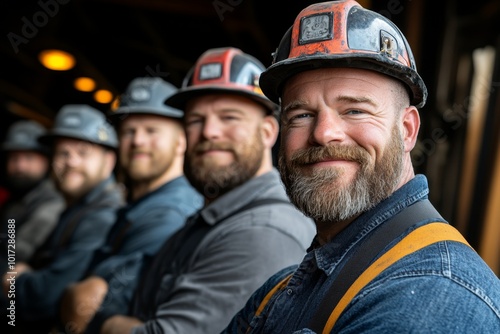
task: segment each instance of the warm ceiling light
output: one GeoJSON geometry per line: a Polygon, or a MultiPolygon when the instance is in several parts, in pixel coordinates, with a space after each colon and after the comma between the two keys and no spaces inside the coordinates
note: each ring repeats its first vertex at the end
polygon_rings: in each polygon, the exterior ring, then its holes
{"type": "Polygon", "coordinates": [[[114,112],[119,108],[120,104],[120,98],[118,95],[115,99],[114,97],[113,103],[112,101],[110,108],[112,112],[114,112]]]}
{"type": "Polygon", "coordinates": [[[94,99],[99,103],[105,104],[110,103],[113,99],[113,95],[110,91],[102,89],[100,90],[99,90],[94,93],[94,99]]]}
{"type": "Polygon", "coordinates": [[[94,80],[90,78],[86,77],[80,77],[74,80],[74,86],[77,90],[85,92],[90,92],[94,90],[96,86],[96,84],[94,80]]]}
{"type": "Polygon", "coordinates": [[[74,67],[76,61],[74,57],[70,54],[66,52],[59,50],[44,50],[39,55],[39,59],[43,65],[47,68],[52,70],[63,71],[68,70],[74,67]]]}

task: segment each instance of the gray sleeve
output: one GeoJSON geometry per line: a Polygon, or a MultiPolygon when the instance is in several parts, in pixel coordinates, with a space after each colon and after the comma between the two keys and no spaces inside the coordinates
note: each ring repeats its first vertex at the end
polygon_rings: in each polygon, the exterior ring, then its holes
{"type": "Polygon", "coordinates": [[[16,259],[19,261],[28,261],[36,250],[46,239],[50,234],[59,220],[59,216],[64,207],[64,202],[61,200],[56,200],[42,204],[35,210],[31,213],[30,217],[20,228],[16,235],[16,259]]]}
{"type": "Polygon", "coordinates": [[[221,229],[212,231],[200,245],[194,255],[197,259],[192,262],[187,274],[182,275],[170,283],[174,285],[170,290],[164,301],[157,310],[156,319],[147,322],[143,325],[134,329],[133,333],[185,333],[196,334],[215,333],[223,330],[237,311],[241,309],[251,294],[273,274],[286,267],[300,262],[305,254],[305,248],[294,238],[280,230],[271,226],[254,225],[250,222],[241,222],[238,227],[226,231],[221,229]]]}

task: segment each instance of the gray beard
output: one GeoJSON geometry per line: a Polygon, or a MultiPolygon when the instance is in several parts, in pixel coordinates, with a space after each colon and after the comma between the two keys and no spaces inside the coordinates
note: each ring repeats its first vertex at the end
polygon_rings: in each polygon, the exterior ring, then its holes
{"type": "MultiPolygon", "coordinates": [[[[335,186],[344,174],[342,168],[317,170],[309,174],[305,174],[297,165],[292,157],[291,162],[285,162],[285,157],[280,153],[279,164],[280,174],[290,200],[307,216],[311,218],[318,224],[330,224],[340,222],[355,217],[372,208],[383,200],[390,196],[398,184],[402,174],[404,145],[399,132],[396,128],[393,132],[393,139],[387,148],[385,153],[374,166],[369,166],[369,155],[360,148],[352,148],[352,152],[347,155],[359,163],[361,167],[353,182],[347,185],[335,186]]],[[[336,152],[336,148],[313,147],[302,151],[301,154],[311,157],[321,155],[323,151],[336,152]]],[[[343,155],[343,148],[339,148],[339,155],[343,155]]]]}

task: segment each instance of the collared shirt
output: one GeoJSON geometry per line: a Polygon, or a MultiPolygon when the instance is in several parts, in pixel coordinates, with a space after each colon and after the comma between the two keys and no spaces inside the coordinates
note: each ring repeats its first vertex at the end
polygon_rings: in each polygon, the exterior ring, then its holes
{"type": "Polygon", "coordinates": [[[141,280],[140,289],[134,300],[132,315],[141,318],[146,324],[134,329],[132,333],[174,333],[207,334],[219,332],[258,286],[278,270],[301,261],[314,235],[314,224],[289,203],[271,204],[262,205],[231,215],[251,202],[268,198],[288,200],[277,171],[273,171],[252,179],[217,199],[191,218],[186,227],[197,221],[211,226],[208,232],[180,267],[173,272],[166,273],[161,270],[167,256],[164,252],[169,249],[168,244],[176,242],[175,234],[160,250],[146,276],[141,280]]]}
{"type": "MultiPolygon", "coordinates": [[[[400,260],[383,272],[360,291],[345,309],[333,328],[332,333],[500,333],[500,281],[477,253],[464,244],[445,241],[431,245],[400,260]]],[[[408,206],[427,197],[428,192],[427,179],[422,175],[418,175],[384,201],[359,217],[328,243],[320,247],[315,241],[300,266],[288,268],[269,279],[249,300],[246,305],[233,319],[223,333],[314,333],[307,327],[347,257],[364,242],[374,229],[408,206]],[[290,273],[294,274],[285,288],[274,295],[260,316],[254,317],[256,308],[270,289],[290,273]]],[[[417,226],[428,223],[432,220],[420,221],[417,226]]],[[[366,254],[373,257],[377,254],[366,254]]]]}
{"type": "Polygon", "coordinates": [[[108,234],[106,242],[100,249],[95,252],[93,262],[88,269],[88,274],[103,277],[108,283],[108,291],[105,302],[90,324],[88,331],[92,332],[94,328],[99,328],[106,319],[115,314],[126,313],[139,277],[144,260],[153,256],[167,239],[185,224],[187,218],[201,208],[203,204],[203,198],[189,183],[185,177],[181,176],[170,181],[119,210],[117,220],[108,234]]]}
{"type": "Polygon", "coordinates": [[[54,319],[58,312],[58,302],[66,286],[70,283],[80,280],[92,258],[92,252],[103,244],[106,235],[115,220],[117,209],[123,205],[122,191],[112,177],[99,184],[75,204],[65,209],[61,215],[58,224],[45,244],[37,251],[37,255],[44,253],[48,254],[48,260],[36,270],[22,274],[16,279],[16,315],[17,319],[30,322],[54,319]]]}

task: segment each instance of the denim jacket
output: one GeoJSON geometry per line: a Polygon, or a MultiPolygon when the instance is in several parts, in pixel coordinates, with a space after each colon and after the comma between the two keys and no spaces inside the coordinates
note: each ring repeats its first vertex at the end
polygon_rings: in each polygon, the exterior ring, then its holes
{"type": "Polygon", "coordinates": [[[141,268],[147,264],[147,259],[154,256],[163,243],[185,224],[187,218],[203,205],[203,197],[192,187],[183,175],[170,181],[119,210],[116,222],[108,234],[105,244],[95,252],[93,260],[88,269],[88,274],[99,276],[107,281],[109,290],[99,310],[89,324],[86,333],[97,333],[105,320],[114,315],[126,313],[138,281],[141,268]]]}
{"type": "MultiPolygon", "coordinates": [[[[457,242],[444,241],[433,244],[403,258],[384,271],[360,291],[352,300],[341,315],[331,333],[500,333],[500,280],[472,248],[457,242]]],[[[313,333],[308,326],[324,296],[350,253],[359,247],[375,228],[408,206],[427,197],[428,193],[427,179],[422,175],[416,177],[374,208],[359,217],[327,244],[319,246],[315,241],[300,266],[283,270],[272,277],[248,300],[246,305],[233,319],[223,333],[313,333]],[[294,272],[285,289],[275,294],[261,314],[255,318],[255,310],[269,290],[288,274],[294,272]]],[[[417,227],[432,221],[427,220],[419,222],[417,227]]],[[[399,239],[388,245],[387,250],[399,239]]]]}
{"type": "MultiPolygon", "coordinates": [[[[38,254],[49,254],[48,260],[37,262],[47,262],[43,267],[21,274],[16,280],[16,314],[20,320],[35,324],[40,321],[53,321],[58,312],[58,301],[67,285],[81,279],[85,271],[86,266],[90,263],[93,251],[103,244],[106,235],[115,219],[116,212],[123,204],[123,196],[120,188],[112,176],[100,183],[76,203],[63,211],[56,227],[44,245],[37,250],[38,254]],[[66,239],[67,231],[71,231],[70,237],[66,239]],[[74,224],[75,228],[71,230],[68,226],[74,224]]],[[[29,333],[35,332],[30,328],[29,333]]]]}

